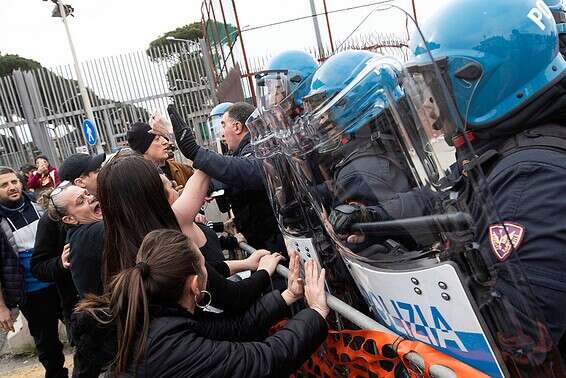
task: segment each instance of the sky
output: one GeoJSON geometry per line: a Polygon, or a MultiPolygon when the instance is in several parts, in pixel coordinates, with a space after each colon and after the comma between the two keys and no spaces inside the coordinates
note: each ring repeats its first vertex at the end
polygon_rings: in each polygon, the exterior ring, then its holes
{"type": "MultiPolygon", "coordinates": [[[[75,17],[70,19],[70,26],[78,56],[81,61],[145,49],[152,40],[172,29],[201,19],[201,0],[84,0],[65,0],[75,8],[75,17]]],[[[0,0],[0,13],[3,17],[0,26],[0,54],[10,53],[37,60],[45,66],[51,66],[71,63],[71,56],[61,19],[50,17],[54,4],[49,1],[33,0],[0,0]]],[[[250,58],[272,55],[284,50],[294,48],[301,49],[316,46],[316,42],[312,19],[283,24],[242,33],[250,58]]],[[[309,0],[235,0],[241,26],[243,30],[258,26],[311,14],[309,0]]],[[[331,14],[329,18],[334,39],[343,39],[362,21],[372,7],[331,14]]],[[[404,24],[393,18],[382,18],[377,21],[377,16],[371,16],[357,32],[375,30],[385,32],[403,32],[404,24]]],[[[371,0],[327,0],[328,11],[371,3],[371,0]]],[[[420,20],[428,15],[440,0],[416,0],[417,12],[420,20]]],[[[319,21],[323,43],[329,43],[325,17],[319,17],[319,21]]],[[[410,9],[410,0],[395,0],[394,3],[406,9],[410,9]]],[[[322,0],[314,0],[318,13],[323,11],[322,0]]],[[[226,14],[231,12],[231,1],[224,0],[226,14]]]]}

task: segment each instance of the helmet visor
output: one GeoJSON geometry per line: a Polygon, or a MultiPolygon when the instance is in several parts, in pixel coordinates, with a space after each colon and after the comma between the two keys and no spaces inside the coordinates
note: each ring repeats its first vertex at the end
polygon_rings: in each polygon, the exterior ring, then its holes
{"type": "Polygon", "coordinates": [[[214,115],[209,117],[208,116],[207,124],[210,134],[211,140],[216,141],[216,140],[220,140],[222,137],[222,127],[221,123],[222,119],[222,115],[214,115]]]}
{"type": "Polygon", "coordinates": [[[255,156],[262,159],[267,158],[276,154],[279,152],[279,147],[269,120],[268,118],[260,114],[260,112],[257,108],[250,116],[246,122],[246,126],[250,133],[251,139],[251,143],[255,156]]]}
{"type": "Polygon", "coordinates": [[[288,73],[286,70],[278,71],[274,71],[273,70],[261,72],[256,74],[256,84],[259,109],[265,110],[269,109],[278,104],[290,94],[288,73]]]}

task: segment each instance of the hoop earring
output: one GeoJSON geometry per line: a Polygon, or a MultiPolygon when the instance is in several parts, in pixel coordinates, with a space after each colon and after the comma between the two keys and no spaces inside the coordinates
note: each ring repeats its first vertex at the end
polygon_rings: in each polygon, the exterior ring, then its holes
{"type": "Polygon", "coordinates": [[[212,298],[211,293],[206,290],[202,290],[201,293],[204,296],[208,295],[208,299],[207,303],[203,305],[199,304],[199,300],[198,299],[196,294],[195,296],[195,305],[199,308],[204,309],[210,305],[211,303],[212,298]]]}

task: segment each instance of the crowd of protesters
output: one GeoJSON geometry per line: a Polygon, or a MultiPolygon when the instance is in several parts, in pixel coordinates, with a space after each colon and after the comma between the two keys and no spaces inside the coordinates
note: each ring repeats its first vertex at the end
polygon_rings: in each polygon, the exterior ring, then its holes
{"type": "MultiPolygon", "coordinates": [[[[58,322],[64,322],[74,350],[73,377],[97,377],[104,372],[113,375],[160,376],[286,376],[301,366],[325,339],[327,332],[325,319],[329,311],[324,290],[324,274],[314,262],[307,262],[301,278],[298,256],[285,250],[262,185],[242,187],[228,168],[245,160],[249,142],[245,121],[254,108],[238,102],[226,111],[224,130],[231,157],[204,150],[185,154],[191,164],[183,164],[172,160],[175,136],[164,131],[166,122],[160,116],[132,125],[126,136],[130,147],[107,159],[106,155],[74,154],[63,161],[57,171],[44,156],[37,156],[35,166],[25,166],[18,172],[4,166],[0,171],[0,332],[13,331],[18,309],[27,321],[47,377],[67,377],[69,373],[64,365],[63,345],[59,338],[58,322]],[[218,235],[199,212],[212,193],[220,188],[227,193],[224,206],[235,212],[237,229],[229,228],[234,235],[218,235]],[[244,259],[227,260],[224,253],[246,237],[263,247],[244,259]],[[272,277],[278,264],[284,261],[289,264],[289,280],[277,290],[273,289],[272,277]],[[285,327],[270,335],[269,329],[284,318],[291,318],[285,327]],[[307,305],[292,306],[303,310],[291,314],[290,306],[303,299],[307,305]],[[230,277],[245,271],[252,271],[245,279],[230,277]],[[264,202],[269,212],[260,211],[264,202]]],[[[173,122],[183,122],[174,109],[169,108],[173,122]]]]}

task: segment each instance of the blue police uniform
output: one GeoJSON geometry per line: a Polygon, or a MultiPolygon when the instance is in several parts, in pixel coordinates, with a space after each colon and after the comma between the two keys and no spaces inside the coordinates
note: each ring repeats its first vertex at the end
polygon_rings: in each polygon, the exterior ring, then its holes
{"type": "Polygon", "coordinates": [[[232,208],[235,216],[234,221],[238,230],[245,236],[248,243],[256,248],[263,248],[273,251],[286,252],[285,245],[274,216],[273,211],[264,186],[261,162],[254,157],[249,133],[247,133],[231,156],[224,156],[206,149],[199,149],[193,162],[193,167],[201,170],[214,178],[221,178],[222,181],[213,180],[213,190],[224,189],[226,200],[232,208]]]}
{"type": "MultiPolygon", "coordinates": [[[[478,240],[481,244],[484,255],[491,252],[489,256],[483,256],[490,264],[495,277],[495,289],[508,298],[515,298],[516,292],[517,277],[509,277],[509,271],[521,271],[527,281],[521,291],[523,295],[529,292],[526,286],[530,285],[532,292],[526,299],[537,304],[545,320],[549,332],[556,345],[564,339],[566,332],[566,319],[563,312],[566,307],[566,225],[563,218],[566,213],[566,202],[563,197],[566,180],[566,139],[563,139],[564,151],[538,147],[517,150],[502,158],[492,167],[487,167],[487,183],[497,210],[497,214],[487,215],[492,219],[485,219],[477,210],[485,206],[477,191],[470,200],[474,218],[477,222],[478,240]],[[506,229],[508,235],[503,232],[501,222],[506,229]],[[500,233],[493,227],[499,227],[500,233]],[[513,254],[517,254],[516,258],[511,258],[513,254]],[[506,269],[500,269],[504,263],[506,269]],[[514,281],[510,286],[509,281],[514,281]]],[[[533,332],[537,332],[537,325],[531,320],[533,314],[523,313],[524,317],[520,322],[533,332]]],[[[490,165],[489,160],[483,165],[490,165]]]]}

